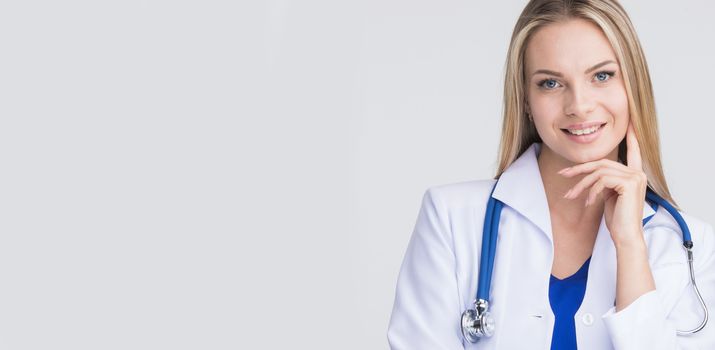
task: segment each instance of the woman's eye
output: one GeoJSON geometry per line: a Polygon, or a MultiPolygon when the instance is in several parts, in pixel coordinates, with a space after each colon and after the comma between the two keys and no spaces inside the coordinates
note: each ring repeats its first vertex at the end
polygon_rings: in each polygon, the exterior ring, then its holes
{"type": "Polygon", "coordinates": [[[540,81],[538,85],[541,87],[548,89],[552,89],[555,88],[558,83],[554,80],[552,79],[547,79],[540,81]]]}
{"type": "Polygon", "coordinates": [[[595,76],[597,80],[603,82],[608,80],[612,77],[614,76],[615,72],[609,71],[603,71],[596,73],[596,75],[595,76]]]}
{"type": "MultiPolygon", "coordinates": [[[[560,84],[555,80],[550,78],[548,79],[541,80],[538,84],[539,87],[549,90],[555,89],[560,84]]],[[[595,78],[600,82],[605,82],[609,80],[615,75],[615,71],[602,71],[595,74],[595,78]]]]}

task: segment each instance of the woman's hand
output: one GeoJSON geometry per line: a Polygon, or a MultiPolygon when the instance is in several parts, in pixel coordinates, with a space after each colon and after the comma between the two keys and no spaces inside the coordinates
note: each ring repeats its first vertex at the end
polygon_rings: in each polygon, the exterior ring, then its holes
{"type": "Polygon", "coordinates": [[[606,224],[614,242],[617,246],[634,242],[643,242],[642,215],[647,185],[647,177],[642,168],[642,163],[639,146],[631,123],[629,122],[626,138],[627,146],[627,166],[609,159],[605,159],[584,163],[568,168],[562,169],[559,174],[568,177],[584,173],[590,173],[566,193],[565,198],[573,199],[577,197],[581,192],[590,187],[589,194],[586,201],[586,206],[593,203],[598,195],[602,193],[604,197],[605,205],[604,211],[606,224]]]}

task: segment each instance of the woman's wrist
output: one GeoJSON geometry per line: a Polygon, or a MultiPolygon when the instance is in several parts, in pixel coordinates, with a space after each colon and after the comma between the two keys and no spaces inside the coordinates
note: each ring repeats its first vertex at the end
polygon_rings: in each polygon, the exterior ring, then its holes
{"type": "Polygon", "coordinates": [[[647,252],[647,246],[645,242],[643,229],[641,228],[634,233],[624,234],[617,233],[612,235],[613,241],[617,252],[622,250],[627,251],[647,252]]]}

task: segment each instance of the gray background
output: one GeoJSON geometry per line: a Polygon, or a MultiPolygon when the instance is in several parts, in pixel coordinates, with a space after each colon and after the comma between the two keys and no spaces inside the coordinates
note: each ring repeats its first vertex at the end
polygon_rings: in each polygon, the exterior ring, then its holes
{"type": "MultiPolygon", "coordinates": [[[[396,277],[425,189],[434,185],[493,176],[500,130],[503,64],[511,31],[525,1],[281,1],[41,1],[3,2],[0,13],[0,349],[384,349],[396,277]]],[[[691,214],[715,224],[709,198],[713,198],[711,140],[714,48],[713,3],[708,1],[648,2],[624,1],[644,45],[655,87],[666,175],[677,200],[691,214]]]]}

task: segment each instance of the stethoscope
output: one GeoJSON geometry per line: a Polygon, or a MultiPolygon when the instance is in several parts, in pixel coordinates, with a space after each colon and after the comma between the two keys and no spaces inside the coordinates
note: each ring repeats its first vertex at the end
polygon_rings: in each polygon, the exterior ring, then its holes
{"type": "MultiPolygon", "coordinates": [[[[473,309],[468,309],[463,312],[461,319],[462,332],[465,339],[472,343],[476,343],[481,337],[490,337],[494,334],[495,322],[489,311],[489,296],[492,273],[494,262],[499,223],[503,203],[495,199],[492,195],[496,186],[496,182],[492,189],[487,206],[483,230],[477,294],[473,309]]],[[[683,245],[686,249],[691,282],[704,312],[704,317],[700,325],[694,329],[686,331],[677,330],[677,335],[691,335],[703,329],[708,320],[708,310],[697,287],[693,270],[693,255],[692,250],[693,244],[688,226],[678,211],[666,201],[648,188],[646,194],[646,199],[656,212],[659,205],[664,207],[673,217],[679,225],[683,236],[683,245]]],[[[652,216],[643,220],[643,226],[652,218],[652,216]]]]}

